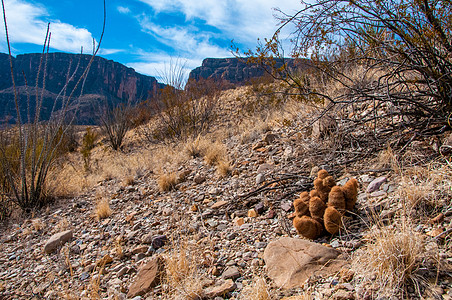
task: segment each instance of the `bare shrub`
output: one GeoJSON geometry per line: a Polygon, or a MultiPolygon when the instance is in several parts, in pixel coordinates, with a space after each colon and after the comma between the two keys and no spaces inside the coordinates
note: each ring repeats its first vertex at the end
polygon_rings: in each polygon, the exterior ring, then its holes
{"type": "Polygon", "coordinates": [[[125,104],[120,104],[111,108],[107,103],[104,107],[100,118],[102,130],[106,137],[106,140],[113,150],[117,151],[122,149],[123,142],[126,134],[133,124],[132,122],[131,107],[130,103],[125,104]]]}
{"type": "Polygon", "coordinates": [[[186,83],[183,63],[177,62],[169,66],[164,74],[161,75],[166,86],[160,90],[155,101],[148,101],[152,111],[156,113],[157,123],[151,123],[140,127],[141,133],[148,141],[152,142],[170,139],[171,140],[177,140],[184,139],[188,137],[195,137],[207,131],[214,120],[216,116],[216,110],[223,83],[212,79],[201,79],[197,81],[190,81],[186,83]]]}
{"type": "Polygon", "coordinates": [[[80,151],[81,154],[84,162],[84,166],[85,172],[87,172],[91,170],[91,151],[96,145],[96,144],[98,137],[98,133],[91,129],[91,127],[87,127],[82,139],[82,145],[80,151]]]}
{"type": "MultiPolygon", "coordinates": [[[[395,133],[403,137],[397,143],[402,146],[418,136],[441,134],[451,127],[447,120],[451,114],[452,72],[450,57],[452,52],[450,22],[452,11],[449,2],[421,1],[387,2],[358,0],[354,1],[330,0],[326,1],[302,1],[299,11],[291,15],[280,11],[277,17],[282,24],[272,37],[259,45],[255,51],[246,53],[250,58],[260,63],[276,78],[293,87],[286,94],[296,94],[305,102],[320,108],[317,118],[329,112],[336,116],[336,122],[347,128],[346,133],[356,133],[354,139],[360,142],[372,139],[378,142],[384,137],[395,133]],[[291,59],[284,59],[285,52],[280,37],[283,28],[293,26],[290,36],[292,44],[290,49],[291,59]],[[286,60],[282,67],[276,67],[275,61],[286,60]],[[296,66],[310,66],[300,72],[298,67],[292,67],[291,62],[296,66]]],[[[380,148],[386,143],[372,146],[380,148]]]]}

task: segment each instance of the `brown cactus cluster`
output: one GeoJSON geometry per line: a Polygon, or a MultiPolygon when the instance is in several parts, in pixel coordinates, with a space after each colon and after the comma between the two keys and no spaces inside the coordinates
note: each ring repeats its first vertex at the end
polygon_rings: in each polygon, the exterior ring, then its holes
{"type": "Polygon", "coordinates": [[[317,177],[314,181],[314,189],[310,192],[302,192],[298,199],[294,200],[293,204],[295,209],[295,217],[293,220],[293,224],[299,234],[310,239],[314,239],[321,235],[325,230],[331,234],[336,234],[342,227],[342,217],[346,210],[352,210],[357,200],[358,188],[358,182],[355,178],[349,179],[344,186],[337,186],[333,177],[329,175],[326,170],[319,170],[317,177]]]}

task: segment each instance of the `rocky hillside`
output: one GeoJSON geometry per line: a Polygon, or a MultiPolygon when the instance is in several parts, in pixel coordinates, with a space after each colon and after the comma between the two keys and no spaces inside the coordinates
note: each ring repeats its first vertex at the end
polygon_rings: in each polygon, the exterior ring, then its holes
{"type": "MultiPolygon", "coordinates": [[[[161,86],[154,77],[142,75],[119,63],[96,56],[84,85],[83,97],[81,97],[82,107],[76,121],[80,124],[87,124],[96,122],[97,117],[94,113],[103,102],[120,103],[142,101],[151,97],[161,86]]],[[[48,119],[55,100],[65,84],[65,79],[68,75],[68,70],[74,72],[78,63],[80,63],[74,78],[79,78],[92,56],[87,55],[60,53],[50,53],[48,56],[42,116],[43,119],[48,119]]],[[[26,99],[25,78],[34,96],[37,72],[42,54],[34,53],[19,55],[13,59],[14,75],[21,97],[21,110],[24,116],[26,111],[26,99]]],[[[14,122],[16,117],[13,99],[12,83],[8,55],[0,53],[0,120],[14,122]]],[[[68,91],[72,90],[76,81],[69,82],[68,91]]],[[[38,86],[42,87],[42,74],[38,86]]],[[[74,94],[80,95],[80,87],[74,94]]],[[[61,102],[57,102],[57,108],[61,106],[61,102]]]]}
{"type": "Polygon", "coordinates": [[[452,230],[451,190],[452,172],[440,159],[430,160],[435,151],[429,140],[419,140],[407,147],[403,155],[388,148],[378,153],[346,144],[344,135],[326,134],[320,125],[311,130],[306,127],[310,114],[298,103],[293,103],[267,117],[244,118],[237,99],[248,94],[253,89],[243,87],[224,92],[218,112],[219,122],[208,136],[168,145],[138,146],[134,132],[128,135],[127,153],[114,153],[101,144],[94,149],[92,173],[83,173],[81,158],[74,154],[55,176],[58,188],[68,188],[72,183],[87,187],[78,194],[64,199],[26,219],[18,218],[0,231],[0,299],[7,299],[238,299],[300,299],[451,299],[452,288],[450,234],[452,230]],[[311,241],[298,234],[292,224],[295,212],[293,202],[301,192],[312,190],[319,169],[327,169],[340,187],[353,177],[359,182],[356,205],[342,215],[343,223],[340,233],[333,235],[323,232],[311,241]]]}

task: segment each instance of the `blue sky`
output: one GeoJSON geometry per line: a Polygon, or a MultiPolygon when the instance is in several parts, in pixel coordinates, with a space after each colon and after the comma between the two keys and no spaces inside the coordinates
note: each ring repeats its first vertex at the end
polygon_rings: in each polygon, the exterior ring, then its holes
{"type": "MultiPolygon", "coordinates": [[[[125,0],[107,0],[107,25],[99,56],[119,62],[133,68],[138,72],[156,77],[165,71],[171,61],[178,60],[185,64],[187,71],[201,65],[202,60],[207,57],[230,57],[231,39],[243,50],[256,47],[257,39],[271,36],[275,30],[278,22],[273,16],[274,12],[273,8],[279,8],[285,12],[292,13],[301,7],[300,0],[125,0]]],[[[92,51],[92,39],[99,39],[102,26],[103,10],[103,0],[4,0],[13,55],[41,51],[47,25],[49,21],[52,34],[51,51],[59,51],[79,53],[82,45],[85,53],[92,51]]],[[[0,52],[7,52],[5,34],[0,35],[0,52]]],[[[0,27],[4,33],[3,23],[0,27]]]]}

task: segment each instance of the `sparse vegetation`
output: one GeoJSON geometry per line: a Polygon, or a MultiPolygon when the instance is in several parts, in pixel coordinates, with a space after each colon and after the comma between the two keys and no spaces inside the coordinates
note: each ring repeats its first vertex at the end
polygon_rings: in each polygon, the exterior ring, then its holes
{"type": "MultiPolygon", "coordinates": [[[[40,183],[40,196],[50,193],[69,198],[44,211],[37,211],[31,220],[6,226],[0,237],[0,261],[5,270],[0,275],[0,296],[23,298],[122,298],[148,260],[158,256],[164,263],[157,285],[142,296],[154,299],[205,299],[208,292],[228,281],[236,286],[218,292],[219,297],[250,300],[291,299],[368,299],[385,298],[404,299],[436,297],[450,293],[452,168],[448,164],[449,154],[437,150],[450,148],[442,131],[450,129],[443,119],[450,110],[442,90],[451,88],[429,68],[449,72],[449,58],[439,57],[436,65],[420,71],[412,67],[413,59],[405,57],[408,65],[399,59],[406,49],[420,63],[427,51],[439,56],[450,56],[446,41],[419,41],[397,34],[398,28],[381,29],[377,23],[395,25],[378,14],[376,26],[363,11],[393,13],[387,9],[396,8],[403,26],[409,21],[426,27],[426,38],[440,38],[433,22],[450,10],[443,2],[435,2],[440,11],[429,17],[428,2],[328,1],[309,4],[295,16],[282,16],[285,22],[295,22],[297,37],[295,60],[305,49],[313,52],[313,65],[305,72],[285,67],[269,70],[280,82],[266,80],[228,91],[219,91],[218,84],[207,81],[182,83],[179,70],[171,70],[169,81],[180,84],[161,90],[155,108],[148,102],[142,115],[135,109],[131,116],[126,105],[112,110],[104,116],[111,119],[102,133],[88,127],[79,137],[80,151],[71,151],[75,136],[66,125],[49,129],[54,123],[24,124],[2,131],[0,147],[0,220],[10,216],[14,189],[29,194],[41,167],[33,168],[33,160],[50,153],[43,169],[49,172],[40,183]],[[265,253],[269,243],[281,237],[296,237],[297,232],[315,243],[338,249],[350,275],[337,270],[325,276],[315,273],[292,289],[279,288],[267,271],[265,253]],[[74,230],[74,239],[58,248],[58,253],[41,256],[41,249],[24,247],[42,244],[54,234],[74,230]],[[350,25],[351,37],[344,40],[335,39],[345,28],[334,28],[334,24],[350,25]],[[375,191],[366,190],[370,183],[385,176],[384,183],[375,191]],[[317,117],[325,115],[334,120],[334,126],[323,126],[317,117]],[[314,121],[318,121],[318,138],[312,131],[314,121]],[[353,17],[368,23],[360,29],[353,17]],[[327,16],[314,24],[312,17],[327,16]],[[413,49],[402,45],[412,39],[413,49]],[[299,45],[310,37],[310,45],[299,45]],[[105,137],[108,146],[97,141],[105,137]],[[422,18],[416,21],[408,12],[422,18]],[[413,4],[412,9],[398,4],[413,4]],[[18,266],[13,273],[9,266],[18,266]],[[338,46],[348,46],[336,52],[338,46]]],[[[276,34],[260,51],[277,57],[279,41],[276,34]]],[[[449,34],[446,17],[439,25],[449,34]]],[[[259,56],[255,58],[267,61],[267,57],[259,56]]]]}
{"type": "Polygon", "coordinates": [[[231,173],[232,169],[230,162],[226,161],[219,161],[217,165],[217,172],[219,176],[220,177],[222,178],[227,176],[231,173]]]}
{"type": "Polygon", "coordinates": [[[201,298],[203,294],[202,278],[198,270],[197,256],[195,252],[191,252],[187,245],[182,244],[167,255],[164,256],[166,275],[164,278],[167,288],[165,292],[167,299],[196,299],[201,298]]]}
{"type": "Polygon", "coordinates": [[[225,145],[217,141],[210,144],[206,151],[204,155],[204,159],[207,164],[211,166],[214,166],[220,163],[220,162],[224,162],[227,158],[226,148],[225,145]]]}
{"type": "Polygon", "coordinates": [[[219,103],[218,99],[223,88],[222,82],[220,81],[201,79],[196,82],[191,80],[187,82],[184,73],[184,65],[180,61],[170,65],[164,74],[160,74],[166,85],[159,93],[154,101],[150,102],[151,110],[155,112],[158,119],[154,122],[140,127],[142,135],[150,142],[169,140],[181,140],[196,137],[208,131],[209,127],[216,118],[217,107],[219,103]]]}
{"type": "Polygon", "coordinates": [[[353,262],[354,269],[358,275],[357,281],[362,285],[372,289],[369,291],[370,296],[379,295],[385,295],[389,296],[396,295],[401,291],[402,297],[408,294],[406,290],[408,285],[414,286],[419,294],[419,286],[426,284],[425,279],[416,274],[420,267],[425,267],[429,258],[433,258],[438,254],[427,251],[425,238],[413,230],[409,224],[397,224],[390,226],[375,226],[369,231],[367,244],[361,249],[355,253],[353,262]]]}
{"type": "Polygon", "coordinates": [[[173,172],[168,174],[163,174],[159,176],[158,181],[158,186],[160,191],[164,192],[169,191],[175,187],[177,183],[177,173],[173,172]]]}
{"type": "Polygon", "coordinates": [[[99,220],[109,217],[112,213],[112,211],[110,207],[108,199],[104,198],[102,198],[96,203],[95,214],[96,218],[99,220]]]}
{"type": "Polygon", "coordinates": [[[84,163],[84,166],[85,172],[89,172],[91,169],[91,150],[95,147],[98,137],[98,133],[94,131],[91,127],[87,127],[82,139],[82,146],[80,152],[82,155],[84,163]]]}
{"type": "Polygon", "coordinates": [[[67,77],[58,100],[61,107],[59,114],[55,111],[58,103],[54,104],[49,122],[42,122],[40,117],[44,94],[40,92],[40,88],[45,86],[47,77],[47,60],[50,43],[50,23],[47,27],[47,32],[45,37],[39,66],[36,70],[35,89],[35,97],[33,97],[28,89],[27,79],[25,77],[25,83],[27,91],[27,97],[26,108],[22,107],[18,90],[15,83],[14,72],[4,1],[2,0],[3,15],[13,88],[16,117],[16,125],[10,129],[3,129],[1,133],[0,152],[0,164],[5,183],[3,193],[14,200],[15,204],[24,210],[44,206],[49,200],[49,193],[46,188],[48,174],[62,146],[69,150],[65,142],[66,134],[70,131],[70,127],[66,120],[68,110],[78,99],[75,95],[77,88],[82,85],[88,73],[90,66],[99,50],[105,27],[105,4],[104,8],[104,25],[98,45],[93,45],[93,54],[82,75],[78,78],[74,78],[75,72],[71,73],[71,66],[68,67],[67,77]],[[69,83],[75,85],[66,97],[69,83]],[[32,111],[31,102],[32,97],[35,104],[32,111]],[[25,108],[27,115],[22,115],[25,108]]]}
{"type": "Polygon", "coordinates": [[[273,299],[270,293],[269,288],[264,278],[263,278],[258,277],[253,279],[253,282],[249,285],[244,287],[241,293],[240,294],[240,299],[247,300],[269,300],[273,299]]]}
{"type": "Polygon", "coordinates": [[[101,118],[100,116],[103,131],[109,146],[114,150],[117,151],[122,149],[124,137],[125,137],[128,131],[133,125],[131,112],[132,112],[130,103],[125,104],[120,104],[112,107],[106,104],[102,111],[101,118]]]}

